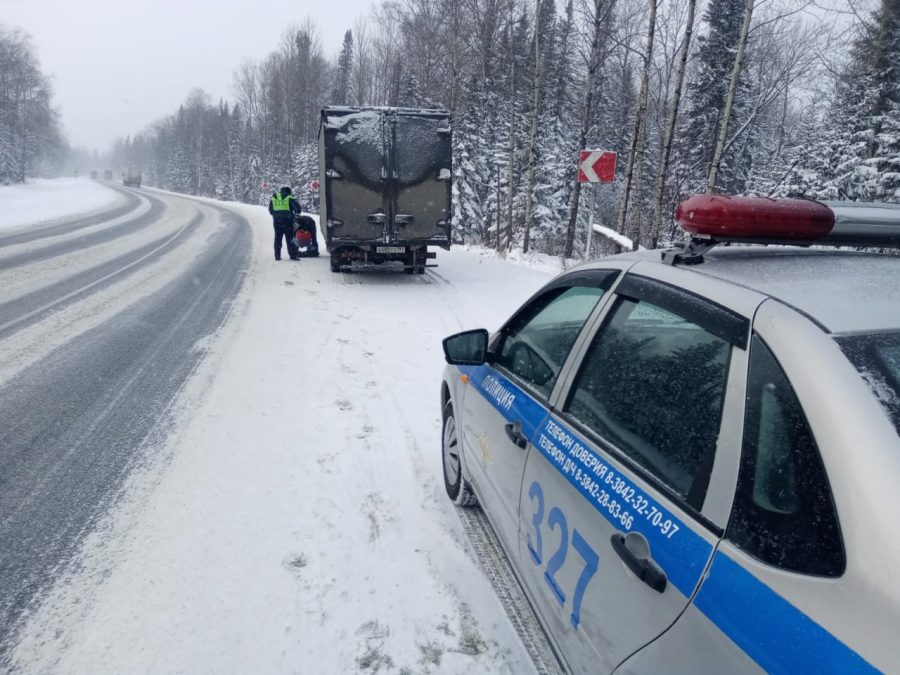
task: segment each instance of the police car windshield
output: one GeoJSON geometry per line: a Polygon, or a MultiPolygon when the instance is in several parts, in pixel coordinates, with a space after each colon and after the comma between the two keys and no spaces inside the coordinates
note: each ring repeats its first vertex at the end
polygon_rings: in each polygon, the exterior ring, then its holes
{"type": "Polygon", "coordinates": [[[836,338],[838,343],[846,355],[867,382],[886,411],[900,434],[900,332],[892,332],[836,338]]]}

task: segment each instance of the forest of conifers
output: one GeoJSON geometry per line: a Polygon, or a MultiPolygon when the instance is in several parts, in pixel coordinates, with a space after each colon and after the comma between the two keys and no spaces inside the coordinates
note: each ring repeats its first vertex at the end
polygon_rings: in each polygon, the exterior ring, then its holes
{"type": "MultiPolygon", "coordinates": [[[[670,240],[674,233],[671,215],[678,200],[697,192],[900,202],[900,0],[387,0],[349,26],[342,45],[324,44],[312,19],[288,28],[271,54],[260,62],[245,62],[234,75],[233,99],[214,101],[198,87],[173,114],[114,144],[110,166],[140,166],[147,184],[186,193],[261,204],[273,185],[292,185],[308,205],[312,203],[308,185],[317,173],[317,128],[320,108],[327,104],[441,107],[454,115],[454,226],[456,239],[503,249],[517,247],[570,257],[583,255],[588,222],[605,225],[648,247],[670,240]],[[613,184],[580,186],[576,180],[578,151],[585,147],[619,152],[618,176],[613,184]]],[[[6,106],[4,82],[0,75],[0,106],[6,106]]],[[[4,133],[4,109],[0,107],[0,134],[4,133]]]]}

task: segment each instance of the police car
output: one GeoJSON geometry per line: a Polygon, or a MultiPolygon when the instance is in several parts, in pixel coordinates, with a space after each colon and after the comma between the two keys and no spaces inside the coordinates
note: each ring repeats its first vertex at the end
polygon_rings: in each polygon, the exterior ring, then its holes
{"type": "Polygon", "coordinates": [[[900,247],[900,206],[703,196],[683,201],[675,216],[689,238],[671,251],[621,254],[575,268],[545,285],[491,337],[486,330],[466,331],[443,341],[447,363],[442,386],[444,476],[448,495],[457,505],[482,505],[564,667],[578,673],[900,672],[900,257],[825,246],[900,247]],[[729,242],[799,245],[794,247],[728,246],[729,242]]]}

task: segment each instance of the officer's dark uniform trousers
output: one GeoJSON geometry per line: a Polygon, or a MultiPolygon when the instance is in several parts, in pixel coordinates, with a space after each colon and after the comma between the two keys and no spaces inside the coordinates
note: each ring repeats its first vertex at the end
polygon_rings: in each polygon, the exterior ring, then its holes
{"type": "Polygon", "coordinates": [[[291,203],[293,199],[291,195],[283,196],[277,192],[271,197],[270,208],[273,218],[274,236],[274,253],[276,261],[281,259],[282,237],[286,240],[289,258],[294,259],[299,259],[298,251],[294,243],[294,233],[293,228],[294,214],[291,203]]]}
{"type": "Polygon", "coordinates": [[[274,239],[274,253],[276,261],[281,259],[282,243],[282,236],[287,244],[288,255],[292,260],[298,258],[298,251],[294,243],[293,219],[285,221],[276,217],[273,222],[275,238],[274,239]]]}

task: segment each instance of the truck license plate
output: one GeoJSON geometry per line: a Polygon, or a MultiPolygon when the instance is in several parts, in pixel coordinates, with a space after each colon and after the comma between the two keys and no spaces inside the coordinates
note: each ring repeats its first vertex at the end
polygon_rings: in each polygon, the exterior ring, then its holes
{"type": "Polygon", "coordinates": [[[395,254],[398,253],[405,253],[405,247],[385,246],[376,247],[376,252],[379,253],[395,254]]]}

